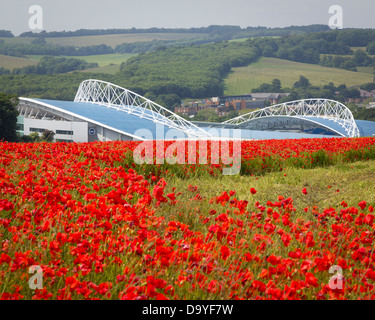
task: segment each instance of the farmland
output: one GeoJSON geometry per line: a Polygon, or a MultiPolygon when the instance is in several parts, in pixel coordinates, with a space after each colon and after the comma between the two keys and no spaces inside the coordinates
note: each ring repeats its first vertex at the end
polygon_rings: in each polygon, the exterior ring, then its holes
{"type": "Polygon", "coordinates": [[[7,69],[12,70],[15,68],[22,68],[26,66],[32,65],[36,65],[38,61],[31,59],[15,57],[10,56],[0,55],[0,67],[7,69]]]}
{"type": "Polygon", "coordinates": [[[355,72],[334,68],[323,67],[318,65],[296,62],[274,58],[262,57],[256,62],[245,67],[241,67],[233,68],[232,71],[225,80],[225,94],[229,95],[234,94],[241,94],[250,93],[252,88],[256,88],[263,83],[270,83],[275,78],[279,79],[284,87],[292,87],[294,83],[298,80],[299,76],[302,75],[309,79],[312,85],[320,86],[332,82],[336,85],[345,84],[348,86],[360,85],[368,82],[372,82],[372,74],[368,72],[355,72]]]}
{"type": "Polygon", "coordinates": [[[104,44],[110,46],[114,48],[115,46],[123,43],[144,42],[155,40],[185,40],[194,38],[203,37],[207,36],[207,34],[183,33],[139,33],[137,34],[118,34],[85,36],[46,38],[47,43],[55,44],[60,45],[65,45],[79,47],[87,46],[104,44]]]}
{"type": "MultiPolygon", "coordinates": [[[[320,139],[241,142],[241,174],[237,176],[221,176],[222,166],[214,164],[200,165],[135,165],[131,155],[140,142],[117,142],[76,144],[56,143],[14,144],[2,142],[0,160],[0,233],[2,237],[0,260],[0,298],[5,299],[120,299],[128,300],[181,299],[313,299],[374,299],[375,266],[374,239],[375,138],[353,139],[320,139]],[[29,266],[40,266],[43,273],[43,289],[29,287],[29,266]],[[331,266],[341,269],[343,277],[332,279],[331,266]]],[[[175,141],[165,146],[166,154],[175,141]]]]}

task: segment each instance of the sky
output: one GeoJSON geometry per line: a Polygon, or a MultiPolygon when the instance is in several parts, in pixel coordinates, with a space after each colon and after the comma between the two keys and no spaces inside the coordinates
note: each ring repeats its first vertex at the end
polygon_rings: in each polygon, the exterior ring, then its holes
{"type": "Polygon", "coordinates": [[[235,25],[244,28],[249,26],[284,27],[294,25],[328,24],[330,18],[329,7],[333,5],[341,5],[343,12],[343,28],[375,28],[375,0],[256,0],[137,0],[19,0],[0,0],[0,30],[10,30],[16,35],[29,31],[38,31],[30,29],[30,23],[33,13],[29,13],[29,8],[33,5],[38,5],[43,9],[42,22],[43,31],[72,31],[80,29],[141,28],[161,27],[166,28],[180,28],[203,27],[211,25],[235,25]]]}

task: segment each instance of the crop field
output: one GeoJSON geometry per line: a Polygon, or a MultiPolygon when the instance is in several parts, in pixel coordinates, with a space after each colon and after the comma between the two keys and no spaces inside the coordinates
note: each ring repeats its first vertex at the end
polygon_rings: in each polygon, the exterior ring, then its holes
{"type": "Polygon", "coordinates": [[[206,36],[208,35],[206,34],[186,33],[138,33],[134,34],[121,34],[99,35],[88,36],[66,37],[46,38],[47,43],[50,43],[60,45],[67,45],[79,47],[104,44],[113,47],[113,48],[120,44],[124,43],[143,42],[155,40],[180,40],[196,38],[206,36]]]}
{"type": "Polygon", "coordinates": [[[147,147],[140,142],[50,143],[0,143],[0,298],[5,300],[16,299],[102,299],[145,300],[171,299],[176,300],[238,300],[337,300],[375,299],[375,255],[374,244],[375,216],[375,138],[332,138],[316,139],[227,142],[205,142],[207,149],[200,149],[200,142],[169,141],[153,150],[152,157],[176,158],[177,163],[141,164],[134,159],[134,151],[147,147]],[[234,156],[239,145],[241,157],[237,176],[223,175],[224,161],[215,161],[215,151],[234,156]],[[185,160],[206,155],[208,164],[190,164],[185,160]],[[198,152],[185,152],[192,142],[198,152]],[[31,271],[39,270],[42,282],[31,271]]]}
{"type": "Polygon", "coordinates": [[[25,58],[13,57],[12,56],[0,55],[0,67],[10,70],[12,70],[15,68],[20,68],[31,65],[36,65],[37,63],[37,61],[25,58]]]}
{"type": "Polygon", "coordinates": [[[286,60],[273,58],[262,57],[256,62],[246,67],[233,68],[233,72],[231,72],[225,80],[225,93],[226,95],[251,93],[251,89],[256,88],[263,83],[271,83],[273,79],[278,78],[281,82],[283,87],[292,87],[295,82],[298,81],[300,74],[309,79],[311,84],[318,86],[328,84],[332,82],[336,85],[345,84],[348,86],[360,85],[364,83],[372,82],[372,74],[365,72],[355,72],[334,68],[323,67],[318,65],[294,62],[286,60]]]}

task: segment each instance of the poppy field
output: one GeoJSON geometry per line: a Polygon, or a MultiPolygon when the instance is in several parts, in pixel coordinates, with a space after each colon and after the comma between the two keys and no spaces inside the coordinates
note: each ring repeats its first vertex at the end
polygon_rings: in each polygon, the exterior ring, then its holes
{"type": "MultiPolygon", "coordinates": [[[[0,298],[4,300],[31,299],[72,300],[95,299],[152,300],[156,299],[283,300],[375,299],[375,138],[331,138],[290,140],[242,141],[239,174],[222,177],[223,163],[212,163],[208,155],[208,164],[137,164],[131,155],[140,142],[50,143],[0,143],[0,298]],[[36,270],[40,270],[42,278],[35,278],[36,270]]],[[[207,155],[211,154],[212,144],[207,142],[207,155]]]]}

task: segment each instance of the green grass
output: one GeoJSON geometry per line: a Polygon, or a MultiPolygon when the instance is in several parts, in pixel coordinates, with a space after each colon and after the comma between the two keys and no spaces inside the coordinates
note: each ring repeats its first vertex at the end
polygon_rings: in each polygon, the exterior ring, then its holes
{"type": "MultiPolygon", "coordinates": [[[[197,187],[203,197],[209,199],[220,194],[223,191],[236,190],[236,199],[247,199],[251,198],[250,207],[257,201],[264,205],[269,200],[273,201],[277,200],[277,196],[292,197],[295,207],[301,210],[307,206],[317,205],[322,208],[339,205],[344,200],[348,203],[355,205],[360,201],[365,200],[371,204],[375,204],[375,159],[363,162],[360,161],[349,164],[338,164],[329,167],[309,169],[305,169],[288,167],[281,172],[272,172],[263,176],[222,176],[215,178],[206,175],[186,180],[175,177],[165,179],[170,187],[174,187],[178,190],[185,190],[187,183],[197,187]],[[258,192],[254,195],[250,195],[250,188],[255,188],[258,192]],[[308,191],[308,195],[304,195],[301,190],[305,187],[308,191]]],[[[183,194],[179,200],[182,206],[189,206],[189,198],[190,194],[185,198],[183,194]]],[[[200,209],[204,212],[203,208],[200,209]]]]}
{"type": "Polygon", "coordinates": [[[3,55],[0,55],[0,68],[2,67],[6,69],[12,70],[15,68],[20,68],[31,65],[36,65],[37,63],[37,61],[30,59],[15,57],[3,55]]]}
{"type": "Polygon", "coordinates": [[[294,83],[298,80],[300,75],[307,77],[313,85],[324,85],[332,82],[336,85],[345,84],[349,86],[359,85],[365,83],[372,82],[372,74],[365,72],[354,72],[341,69],[324,67],[312,64],[300,63],[281,59],[261,57],[257,62],[245,67],[233,68],[233,72],[231,72],[225,80],[225,95],[238,94],[243,94],[250,93],[252,89],[257,87],[263,83],[270,83],[273,79],[278,78],[281,82],[283,87],[292,87],[294,83]]]}
{"type": "Polygon", "coordinates": [[[357,67],[357,71],[361,73],[367,73],[373,76],[375,76],[374,71],[374,67],[357,67]]]}
{"type": "Polygon", "coordinates": [[[100,35],[86,36],[68,37],[46,38],[47,43],[50,43],[60,45],[67,45],[79,47],[95,45],[104,44],[113,47],[120,44],[124,43],[143,42],[155,40],[178,40],[189,39],[206,36],[208,34],[185,33],[137,33],[135,34],[122,34],[100,35]]]}

